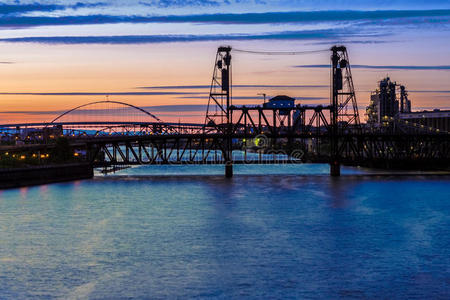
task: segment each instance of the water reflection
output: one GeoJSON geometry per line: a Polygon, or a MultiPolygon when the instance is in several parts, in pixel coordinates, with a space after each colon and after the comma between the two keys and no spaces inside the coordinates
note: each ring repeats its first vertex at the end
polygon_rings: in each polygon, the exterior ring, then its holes
{"type": "Polygon", "coordinates": [[[448,296],[448,266],[450,262],[450,239],[446,229],[450,227],[448,178],[398,178],[349,176],[333,179],[327,176],[292,175],[237,176],[230,180],[214,174],[206,176],[158,176],[130,175],[99,177],[92,180],[2,191],[0,199],[0,299],[76,297],[94,298],[238,298],[245,296],[260,298],[392,298],[398,295],[441,298],[448,296]]]}

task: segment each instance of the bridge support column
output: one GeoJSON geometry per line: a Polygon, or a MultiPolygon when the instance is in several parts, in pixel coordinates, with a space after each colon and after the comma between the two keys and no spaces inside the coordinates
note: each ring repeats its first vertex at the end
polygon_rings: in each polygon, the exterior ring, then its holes
{"type": "Polygon", "coordinates": [[[228,178],[232,178],[233,176],[233,166],[232,162],[226,162],[225,167],[225,177],[228,178]]]}
{"type": "Polygon", "coordinates": [[[339,161],[335,160],[333,160],[330,164],[330,176],[335,177],[339,177],[341,174],[341,166],[339,161]]]}

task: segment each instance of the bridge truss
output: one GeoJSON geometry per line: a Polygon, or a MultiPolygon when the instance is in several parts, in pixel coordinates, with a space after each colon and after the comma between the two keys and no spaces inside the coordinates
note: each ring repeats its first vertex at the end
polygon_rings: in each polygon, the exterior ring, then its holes
{"type": "Polygon", "coordinates": [[[446,133],[396,130],[393,126],[375,132],[360,124],[348,53],[344,46],[331,48],[331,93],[330,106],[312,106],[298,105],[281,109],[262,106],[236,106],[232,104],[232,76],[231,47],[220,47],[216,57],[206,117],[204,124],[176,123],[166,123],[145,109],[117,101],[98,101],[82,105],[63,113],[51,122],[47,123],[0,125],[4,136],[21,140],[23,144],[0,148],[0,155],[18,153],[28,156],[49,152],[55,147],[57,138],[63,136],[69,140],[74,153],[81,159],[88,161],[95,167],[104,168],[137,165],[188,164],[225,164],[227,177],[232,177],[232,164],[251,163],[257,164],[317,162],[330,164],[331,175],[340,175],[340,163],[355,165],[412,168],[437,166],[448,167],[450,159],[450,135],[446,133]],[[100,110],[103,114],[101,119],[97,114],[100,110]],[[96,106],[107,105],[107,109],[96,106]],[[116,113],[121,117],[112,117],[116,113]]]}

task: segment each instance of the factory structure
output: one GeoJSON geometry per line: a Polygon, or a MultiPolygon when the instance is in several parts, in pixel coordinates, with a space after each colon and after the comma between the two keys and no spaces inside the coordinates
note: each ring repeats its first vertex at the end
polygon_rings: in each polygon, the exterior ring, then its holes
{"type": "Polygon", "coordinates": [[[379,86],[375,91],[371,93],[369,106],[366,109],[366,114],[367,124],[372,127],[388,126],[393,121],[399,122],[399,124],[422,128],[434,131],[450,131],[450,110],[442,110],[436,109],[432,111],[417,111],[413,112],[411,108],[411,102],[408,97],[408,93],[405,87],[387,77],[379,82],[379,86]]]}
{"type": "Polygon", "coordinates": [[[370,103],[366,110],[367,119],[367,123],[371,125],[381,124],[385,118],[396,117],[398,114],[409,113],[411,112],[411,102],[408,98],[408,94],[404,86],[392,81],[388,77],[380,81],[378,89],[371,93],[370,103]]]}
{"type": "MultiPolygon", "coordinates": [[[[435,109],[431,111],[413,111],[411,102],[406,87],[387,77],[380,81],[377,89],[370,94],[370,102],[366,109],[366,114],[367,126],[370,128],[379,128],[385,126],[390,126],[396,124],[404,128],[415,128],[423,131],[444,132],[450,132],[450,110],[445,110],[435,109]]],[[[300,107],[296,105],[295,99],[284,95],[280,95],[270,99],[263,104],[263,109],[273,109],[282,127],[291,124],[295,127],[308,125],[302,122],[305,117],[300,107]],[[287,119],[292,118],[292,120],[287,119]]]]}

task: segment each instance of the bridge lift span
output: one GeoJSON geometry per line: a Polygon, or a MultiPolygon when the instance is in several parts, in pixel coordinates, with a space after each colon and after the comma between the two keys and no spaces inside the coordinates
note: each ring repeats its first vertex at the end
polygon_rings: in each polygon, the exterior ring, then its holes
{"type": "MultiPolygon", "coordinates": [[[[310,127],[314,124],[317,130],[324,129],[329,134],[331,150],[330,157],[331,175],[340,176],[339,142],[337,136],[349,130],[353,132],[360,130],[360,121],[349,59],[346,47],[338,46],[331,48],[331,93],[329,106],[292,106],[280,109],[280,107],[261,106],[257,107],[236,106],[232,105],[232,70],[231,57],[232,47],[219,47],[217,52],[205,121],[205,131],[214,130],[228,136],[225,147],[226,167],[226,177],[232,177],[232,136],[241,130],[246,135],[250,133],[259,135],[269,131],[275,138],[283,131],[289,135],[287,148],[292,148],[295,133],[305,132],[306,124],[310,127]],[[306,120],[306,112],[309,110],[313,112],[308,122],[306,120]],[[322,112],[329,111],[328,119],[322,112]],[[294,114],[298,114],[299,118],[293,118],[294,114]],[[284,121],[288,122],[287,127],[284,121]]],[[[325,50],[300,52],[265,52],[236,50],[242,52],[267,55],[300,55],[321,52],[325,50]]]]}

